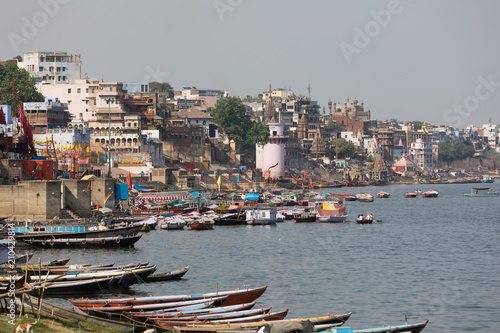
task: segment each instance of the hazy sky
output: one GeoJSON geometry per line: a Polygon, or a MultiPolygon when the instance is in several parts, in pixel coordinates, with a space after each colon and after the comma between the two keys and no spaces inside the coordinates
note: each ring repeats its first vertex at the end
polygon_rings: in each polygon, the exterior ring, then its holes
{"type": "Polygon", "coordinates": [[[500,1],[430,0],[305,1],[291,0],[188,0],[128,1],[27,0],[5,2],[0,18],[0,59],[6,60],[25,51],[44,50],[64,50],[72,54],[81,54],[83,69],[89,76],[107,81],[168,81],[177,90],[184,86],[195,86],[201,89],[225,89],[237,96],[256,95],[268,89],[270,82],[274,88],[289,88],[298,94],[308,95],[307,86],[311,85],[311,98],[326,107],[329,99],[343,103],[346,98],[362,100],[374,119],[424,120],[434,123],[464,127],[472,123],[479,125],[491,119],[493,123],[499,123],[500,87],[500,19],[500,1]]]}

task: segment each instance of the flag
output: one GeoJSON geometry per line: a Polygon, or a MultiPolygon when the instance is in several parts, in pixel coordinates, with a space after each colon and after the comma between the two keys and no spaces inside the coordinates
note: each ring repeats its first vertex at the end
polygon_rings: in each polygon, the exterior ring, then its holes
{"type": "Polygon", "coordinates": [[[309,177],[309,189],[312,189],[312,180],[310,176],[309,177]]]}
{"type": "Polygon", "coordinates": [[[106,204],[107,200],[110,198],[113,193],[112,191],[108,196],[106,196],[104,200],[104,204],[106,204]]]}
{"type": "Polygon", "coordinates": [[[239,174],[237,179],[237,183],[241,182],[240,181],[240,174],[239,174]]]}
{"type": "Polygon", "coordinates": [[[91,186],[91,182],[89,180],[89,183],[86,189],[87,192],[89,190],[91,186]]]}
{"type": "Polygon", "coordinates": [[[128,186],[129,191],[132,190],[132,183],[130,170],[127,176],[127,180],[128,186]]]}
{"type": "Polygon", "coordinates": [[[220,192],[221,186],[221,177],[220,175],[217,181],[218,189],[219,193],[220,192]]]}
{"type": "Polygon", "coordinates": [[[4,108],[0,107],[0,124],[1,124],[5,125],[6,123],[5,117],[3,111],[3,109],[4,108]]]}
{"type": "Polygon", "coordinates": [[[191,162],[188,172],[190,174],[191,174],[192,166],[193,166],[193,162],[191,162]]]}
{"type": "Polygon", "coordinates": [[[99,203],[97,203],[96,210],[99,210],[99,203]]]}

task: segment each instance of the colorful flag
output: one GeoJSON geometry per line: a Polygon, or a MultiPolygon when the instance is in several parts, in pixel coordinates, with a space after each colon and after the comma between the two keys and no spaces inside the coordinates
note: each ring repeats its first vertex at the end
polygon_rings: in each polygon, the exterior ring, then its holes
{"type": "Polygon", "coordinates": [[[104,204],[106,204],[107,200],[110,198],[113,193],[112,191],[108,196],[106,196],[104,200],[104,204]]]}
{"type": "Polygon", "coordinates": [[[237,183],[241,182],[240,181],[240,174],[238,174],[237,183]]]}
{"type": "Polygon", "coordinates": [[[188,172],[190,175],[191,173],[191,171],[193,166],[193,162],[191,162],[188,172]]]}
{"type": "Polygon", "coordinates": [[[86,189],[87,192],[90,188],[91,186],[91,181],[89,181],[89,183],[86,189]]]}
{"type": "Polygon", "coordinates": [[[99,203],[97,203],[96,210],[99,210],[99,203]]]}
{"type": "Polygon", "coordinates": [[[312,180],[310,176],[309,177],[309,188],[311,191],[312,187],[312,180]]]}
{"type": "Polygon", "coordinates": [[[132,190],[132,183],[130,170],[127,176],[127,180],[128,186],[129,191],[132,190]]]}
{"type": "Polygon", "coordinates": [[[221,177],[220,175],[217,181],[218,189],[219,193],[220,192],[221,186],[221,177]]]}

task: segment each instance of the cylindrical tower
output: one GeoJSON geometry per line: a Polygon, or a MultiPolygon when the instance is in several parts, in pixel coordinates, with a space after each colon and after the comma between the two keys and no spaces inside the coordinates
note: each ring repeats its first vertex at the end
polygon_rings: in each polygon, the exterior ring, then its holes
{"type": "Polygon", "coordinates": [[[285,158],[285,144],[289,137],[284,135],[284,130],[285,126],[284,123],[277,123],[273,122],[267,124],[270,131],[269,142],[263,146],[257,145],[256,150],[256,168],[261,169],[265,178],[279,178],[284,176],[285,158]]]}

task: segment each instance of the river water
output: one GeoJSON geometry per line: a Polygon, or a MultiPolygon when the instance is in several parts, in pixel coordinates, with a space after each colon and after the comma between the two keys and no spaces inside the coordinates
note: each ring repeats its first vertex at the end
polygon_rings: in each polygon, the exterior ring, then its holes
{"type": "MultiPolygon", "coordinates": [[[[258,306],[273,306],[274,311],[289,309],[289,317],[313,316],[326,314],[354,312],[348,324],[356,329],[403,323],[405,315],[421,317],[411,322],[431,320],[424,332],[497,332],[500,326],[500,221],[499,198],[469,198],[462,195],[470,191],[471,186],[466,184],[451,185],[421,185],[328,189],[323,191],[350,193],[386,191],[392,193],[389,199],[375,199],[373,203],[351,202],[349,214],[351,219],[361,213],[372,213],[379,222],[368,225],[361,225],[351,222],[340,224],[303,223],[299,224],[289,221],[273,226],[216,226],[212,231],[196,231],[188,230],[172,231],[156,230],[145,234],[133,249],[70,250],[36,250],[35,257],[40,256],[43,260],[71,257],[70,263],[99,263],[114,262],[118,264],[147,261],[159,265],[158,273],[186,266],[192,267],[182,280],[133,285],[121,294],[140,296],[208,292],[226,290],[246,285],[252,287],[267,285],[269,290],[258,300],[258,306]],[[403,193],[412,190],[427,190],[431,188],[439,191],[439,198],[404,198],[403,193]]],[[[66,306],[72,305],[63,298],[52,298],[53,302],[66,306]]],[[[500,190],[500,184],[490,184],[493,190],[500,190]]]]}

